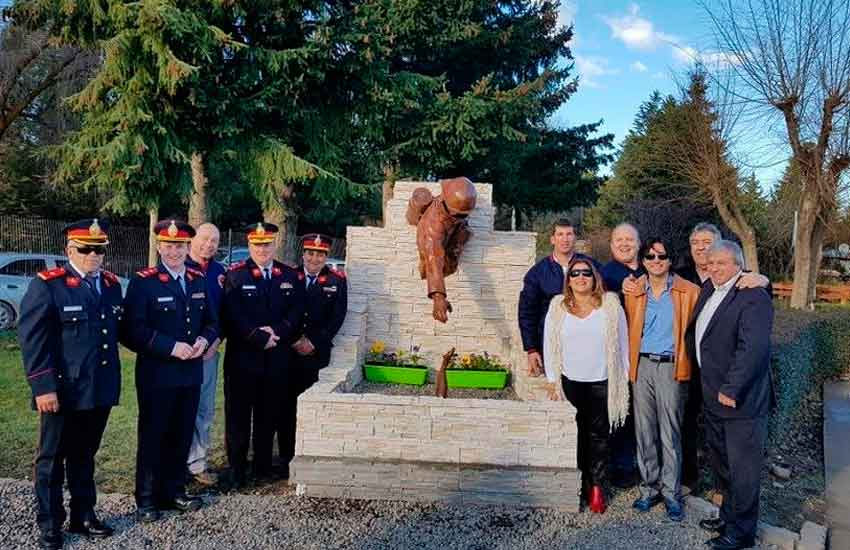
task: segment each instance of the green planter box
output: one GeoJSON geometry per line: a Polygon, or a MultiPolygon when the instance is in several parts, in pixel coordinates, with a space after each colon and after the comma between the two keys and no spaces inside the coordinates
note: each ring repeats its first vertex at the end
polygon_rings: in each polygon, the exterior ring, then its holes
{"type": "Polygon", "coordinates": [[[467,388],[490,389],[502,389],[506,386],[508,375],[507,371],[496,370],[484,371],[476,370],[446,369],[447,384],[449,388],[467,388]]]}
{"type": "Polygon", "coordinates": [[[371,382],[416,385],[424,385],[428,377],[428,371],[427,367],[402,366],[393,366],[370,364],[364,364],[365,378],[371,382]]]}

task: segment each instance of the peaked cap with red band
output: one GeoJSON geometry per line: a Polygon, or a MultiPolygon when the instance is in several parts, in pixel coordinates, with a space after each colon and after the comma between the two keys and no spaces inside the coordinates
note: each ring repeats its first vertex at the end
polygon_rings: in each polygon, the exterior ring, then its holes
{"type": "Polygon", "coordinates": [[[316,233],[307,234],[302,237],[303,250],[310,250],[321,251],[327,253],[330,251],[333,241],[330,237],[316,233]]]}
{"type": "Polygon", "coordinates": [[[189,242],[196,234],[195,229],[189,224],[184,221],[170,220],[165,220],[158,222],[155,226],[153,231],[156,236],[157,241],[162,242],[189,242]]]}
{"type": "Polygon", "coordinates": [[[276,225],[264,222],[258,222],[258,223],[247,227],[246,229],[248,242],[251,244],[265,244],[273,242],[279,230],[276,225]]]}
{"type": "Polygon", "coordinates": [[[95,219],[85,219],[74,222],[65,226],[62,231],[68,240],[72,240],[83,245],[105,245],[109,243],[107,233],[109,226],[109,222],[105,220],[101,220],[95,219]]]}

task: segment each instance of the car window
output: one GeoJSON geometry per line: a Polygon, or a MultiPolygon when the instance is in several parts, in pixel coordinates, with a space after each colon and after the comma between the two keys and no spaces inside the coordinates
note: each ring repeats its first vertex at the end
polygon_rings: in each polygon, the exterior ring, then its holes
{"type": "Polygon", "coordinates": [[[55,260],[54,260],[57,267],[64,267],[68,264],[68,260],[64,259],[57,259],[55,260]]]}
{"type": "Polygon", "coordinates": [[[24,259],[14,261],[0,268],[0,274],[19,276],[34,277],[37,273],[46,269],[47,267],[44,259],[24,259]]]}

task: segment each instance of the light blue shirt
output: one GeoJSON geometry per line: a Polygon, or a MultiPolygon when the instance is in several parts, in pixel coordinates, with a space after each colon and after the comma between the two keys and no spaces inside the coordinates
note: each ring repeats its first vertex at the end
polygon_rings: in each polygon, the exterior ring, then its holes
{"type": "Polygon", "coordinates": [[[656,354],[673,354],[675,351],[673,335],[673,304],[671,294],[673,276],[668,276],[666,287],[659,297],[655,299],[649,280],[647,280],[647,301],[640,352],[656,354]]]}
{"type": "Polygon", "coordinates": [[[186,292],[186,285],[185,276],[186,270],[184,265],[182,270],[178,272],[171,270],[163,261],[162,265],[175,281],[180,277],[180,286],[184,293],[186,292]]]}

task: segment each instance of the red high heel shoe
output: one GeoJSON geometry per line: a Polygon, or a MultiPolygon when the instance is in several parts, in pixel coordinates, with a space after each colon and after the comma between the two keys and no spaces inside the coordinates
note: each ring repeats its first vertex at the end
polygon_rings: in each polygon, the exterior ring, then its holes
{"type": "Polygon", "coordinates": [[[591,511],[595,513],[601,514],[605,513],[607,507],[603,490],[601,486],[594,485],[591,490],[590,501],[589,506],[591,511]]]}

